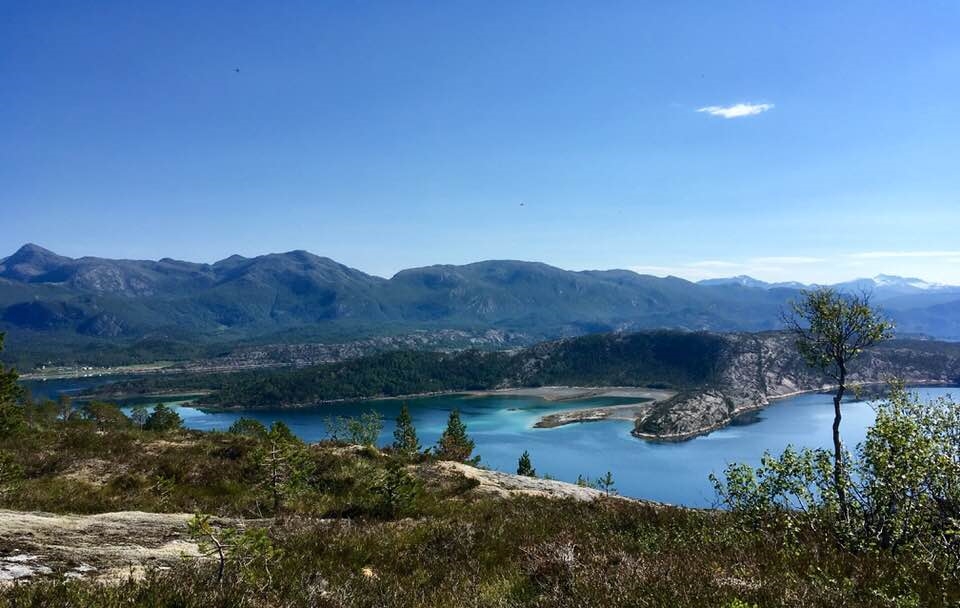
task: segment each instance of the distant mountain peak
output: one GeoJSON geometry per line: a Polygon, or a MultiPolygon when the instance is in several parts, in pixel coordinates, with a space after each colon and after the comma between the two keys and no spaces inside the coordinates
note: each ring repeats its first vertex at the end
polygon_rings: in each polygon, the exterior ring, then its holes
{"type": "Polygon", "coordinates": [[[933,283],[914,277],[902,277],[895,275],[877,274],[872,280],[877,286],[892,287],[898,287],[911,288],[925,290],[934,289],[943,287],[943,285],[938,283],[933,283]]]}
{"type": "Polygon", "coordinates": [[[747,275],[738,275],[733,277],[709,279],[698,281],[698,284],[709,286],[728,285],[737,285],[747,287],[767,288],[771,285],[769,283],[756,279],[747,275]]]}
{"type": "Polygon", "coordinates": [[[0,262],[0,276],[13,280],[28,281],[35,277],[42,275],[64,264],[73,261],[69,258],[64,257],[33,243],[27,243],[10,256],[0,262]]]}
{"type": "Polygon", "coordinates": [[[43,247],[33,243],[26,243],[18,249],[15,253],[10,256],[7,260],[16,259],[21,259],[39,256],[48,257],[61,258],[63,257],[43,247]]]}

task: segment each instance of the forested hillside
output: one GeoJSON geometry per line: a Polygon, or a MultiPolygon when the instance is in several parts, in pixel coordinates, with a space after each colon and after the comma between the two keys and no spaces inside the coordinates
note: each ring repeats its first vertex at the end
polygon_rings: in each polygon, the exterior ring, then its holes
{"type": "MultiPolygon", "coordinates": [[[[602,334],[546,342],[514,352],[487,352],[472,350],[447,353],[404,351],[378,354],[349,361],[299,369],[257,370],[236,373],[153,376],[111,385],[112,395],[163,391],[210,390],[201,403],[226,407],[295,406],[332,401],[429,393],[545,386],[624,386],[673,389],[679,393],[637,421],[638,436],[688,438],[724,425],[742,411],[765,406],[771,398],[826,386],[828,380],[810,370],[796,351],[791,335],[780,332],[726,334],[662,331],[602,334]]],[[[880,385],[894,378],[923,383],[960,384],[960,344],[918,340],[895,340],[868,351],[851,376],[854,382],[880,385]]]]}

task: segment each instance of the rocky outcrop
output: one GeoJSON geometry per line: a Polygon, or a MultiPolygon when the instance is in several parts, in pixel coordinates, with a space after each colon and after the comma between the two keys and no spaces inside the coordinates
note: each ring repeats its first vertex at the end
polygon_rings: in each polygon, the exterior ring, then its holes
{"type": "Polygon", "coordinates": [[[167,514],[136,512],[118,512],[89,515],[68,515],[0,510],[0,541],[4,554],[0,561],[0,582],[19,580],[56,573],[69,577],[85,577],[108,581],[142,573],[146,567],[168,567],[177,564],[185,557],[196,557],[200,555],[197,545],[188,537],[187,524],[191,514],[167,514]]]}
{"type": "MultiPolygon", "coordinates": [[[[639,438],[659,440],[685,440],[726,426],[738,414],[768,406],[771,400],[801,393],[828,389],[832,387],[830,379],[809,367],[798,352],[792,336],[784,331],[757,334],[724,334],[725,347],[719,359],[715,379],[710,385],[688,390],[658,405],[637,419],[633,434],[639,438]]],[[[895,378],[911,384],[960,384],[960,344],[915,340],[895,340],[865,352],[854,364],[848,380],[849,385],[882,385],[895,378]]]]}
{"type": "Polygon", "coordinates": [[[608,498],[638,502],[655,506],[663,504],[650,501],[641,501],[607,493],[598,489],[556,480],[517,475],[479,468],[457,462],[443,461],[429,465],[420,471],[420,475],[428,479],[439,477],[443,478],[460,477],[474,484],[471,492],[482,495],[509,498],[520,496],[534,496],[557,499],[569,499],[586,502],[608,498]]]}

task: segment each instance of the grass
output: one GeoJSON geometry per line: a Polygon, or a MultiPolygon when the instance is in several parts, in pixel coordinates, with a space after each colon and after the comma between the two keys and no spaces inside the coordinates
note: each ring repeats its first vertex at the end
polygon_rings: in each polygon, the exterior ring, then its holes
{"type": "Polygon", "coordinates": [[[260,458],[266,440],[230,434],[181,431],[150,433],[127,428],[98,431],[90,422],[74,421],[27,429],[0,442],[0,451],[20,471],[0,495],[0,508],[80,513],[132,510],[167,512],[203,512],[232,517],[274,517],[268,533],[277,553],[262,567],[247,570],[231,562],[221,583],[216,581],[214,562],[189,560],[170,570],[149,570],[145,577],[106,585],[89,580],[44,579],[0,588],[0,606],[373,606],[664,606],[728,607],[761,606],[956,606],[960,600],[960,583],[953,577],[928,571],[905,555],[847,552],[827,532],[770,528],[758,533],[734,513],[655,507],[613,498],[587,503],[531,497],[498,499],[476,495],[465,480],[418,483],[415,500],[401,513],[385,510],[379,484],[396,457],[370,449],[354,450],[330,444],[306,448],[308,475],[295,491],[289,491],[281,513],[274,513],[260,458]]]}

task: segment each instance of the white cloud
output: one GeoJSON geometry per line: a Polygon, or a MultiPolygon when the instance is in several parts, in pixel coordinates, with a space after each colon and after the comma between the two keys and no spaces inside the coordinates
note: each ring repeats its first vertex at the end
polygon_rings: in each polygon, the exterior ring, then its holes
{"type": "Polygon", "coordinates": [[[679,272],[681,273],[689,269],[681,266],[667,266],[645,265],[636,265],[634,266],[630,266],[628,269],[639,274],[649,274],[659,276],[675,275],[679,272]]]}
{"type": "Polygon", "coordinates": [[[829,284],[882,274],[921,278],[928,281],[951,285],[960,285],[960,251],[942,250],[922,251],[879,251],[819,256],[761,256],[741,259],[725,260],[678,261],[671,265],[669,261],[660,265],[637,265],[628,268],[638,273],[660,276],[674,275],[693,281],[704,279],[746,275],[769,282],[794,281],[809,283],[829,284]]]}
{"type": "Polygon", "coordinates": [[[960,251],[876,251],[872,252],[852,253],[849,257],[856,259],[876,259],[899,258],[943,258],[960,256],[960,251]]]}
{"type": "Polygon", "coordinates": [[[793,265],[813,264],[825,262],[825,258],[797,256],[774,256],[770,257],[756,257],[749,260],[751,264],[770,264],[793,265]]]}
{"type": "Polygon", "coordinates": [[[734,262],[715,260],[706,260],[704,261],[692,262],[688,266],[703,268],[738,268],[743,266],[743,264],[734,262]]]}
{"type": "Polygon", "coordinates": [[[740,103],[728,106],[708,106],[697,109],[696,112],[702,113],[706,113],[712,116],[717,116],[729,119],[756,115],[765,112],[774,108],[774,104],[763,103],[759,104],[745,103],[740,103]]]}

